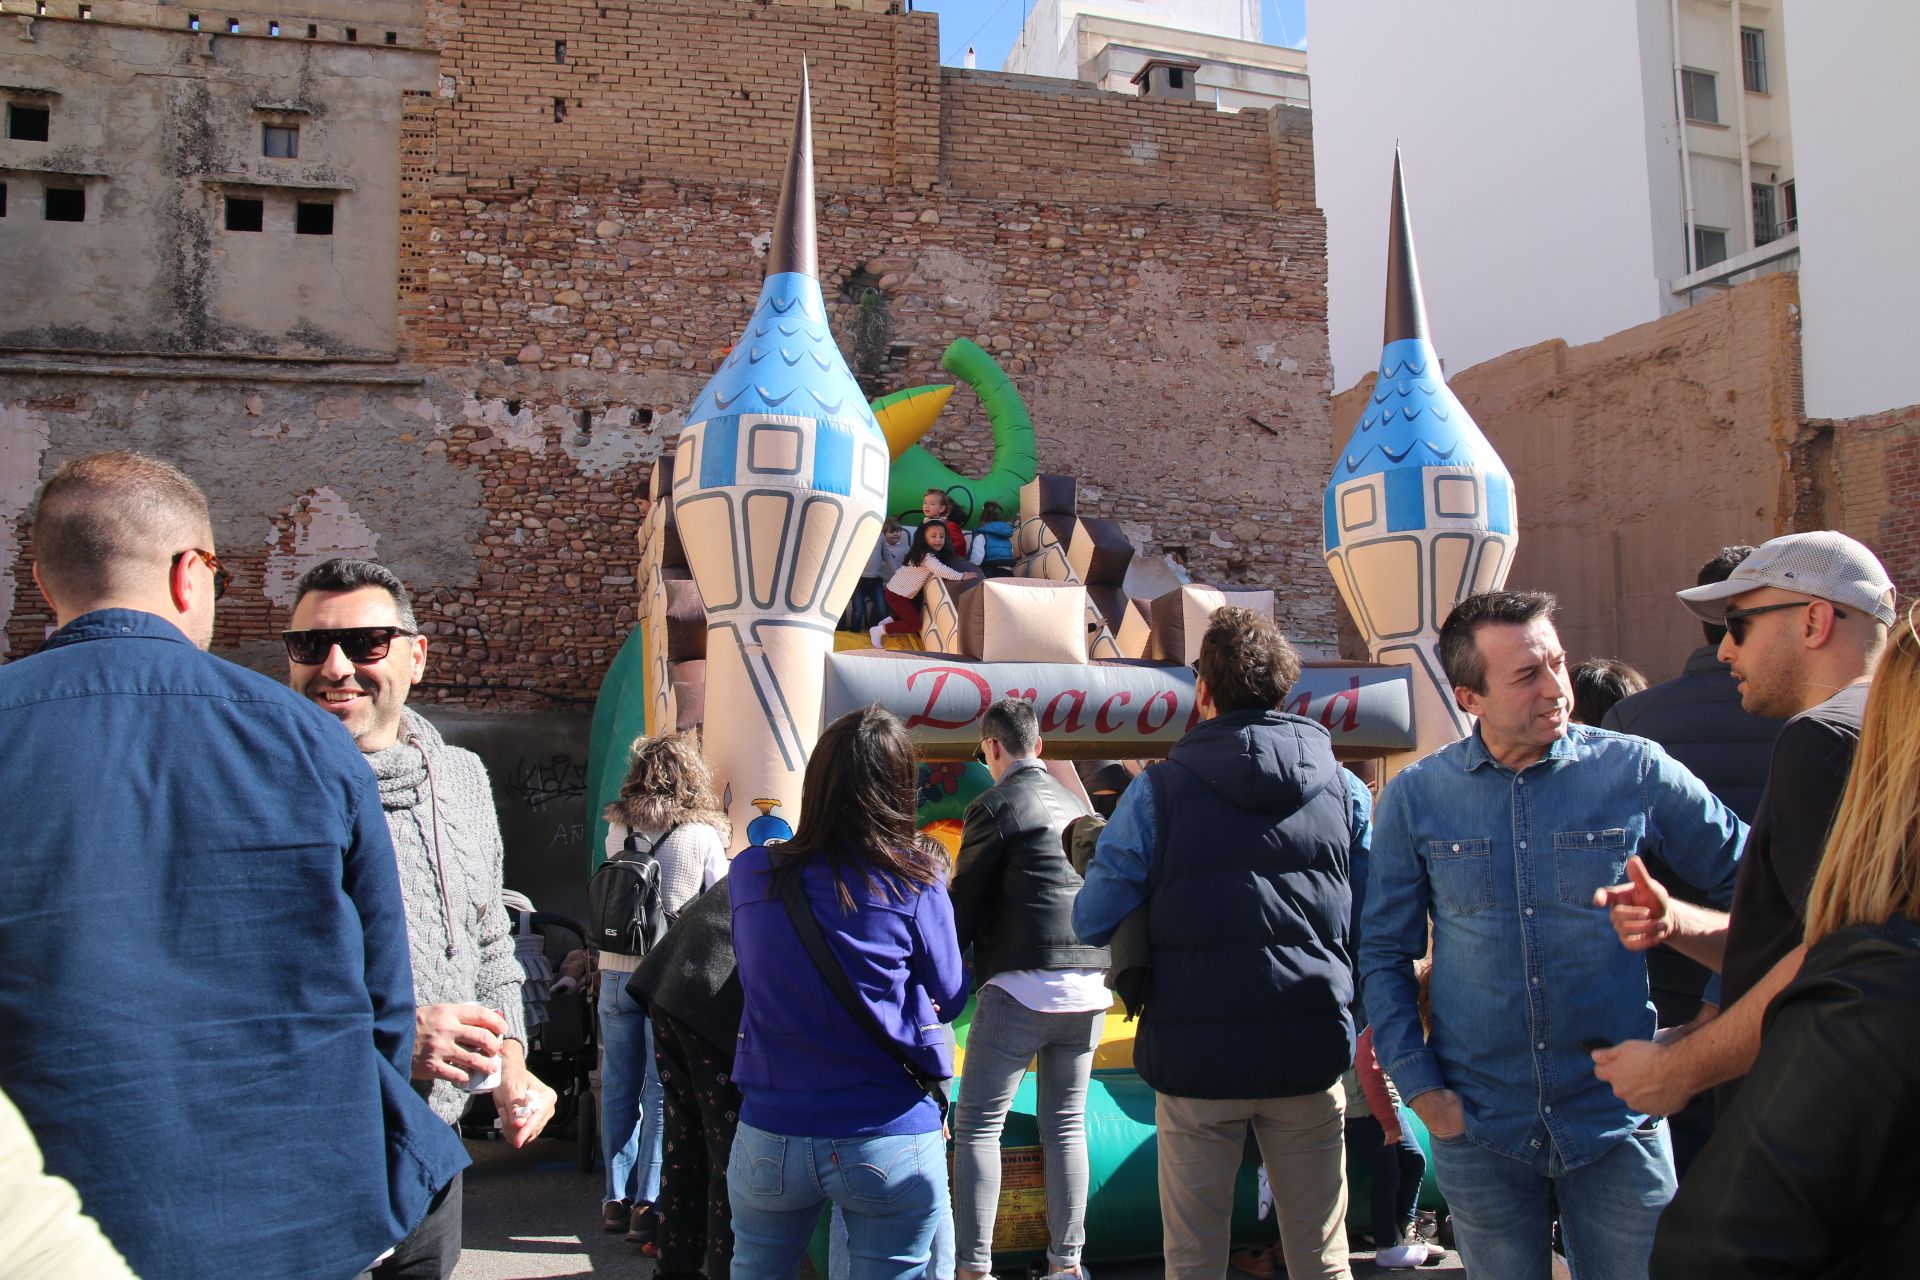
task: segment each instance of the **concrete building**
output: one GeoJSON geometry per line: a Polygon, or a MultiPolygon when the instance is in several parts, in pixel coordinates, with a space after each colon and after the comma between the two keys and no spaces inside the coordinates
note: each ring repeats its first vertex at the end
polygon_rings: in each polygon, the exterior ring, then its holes
{"type": "Polygon", "coordinates": [[[1083,81],[1104,90],[1198,101],[1226,111],[1277,106],[1306,107],[1309,100],[1306,52],[1262,43],[1259,0],[1039,0],[1004,62],[1005,72],[1083,81]]]}
{"type": "Polygon", "coordinates": [[[1800,243],[1783,0],[1647,0],[1599,8],[1462,0],[1442,6],[1387,5],[1375,0],[1308,0],[1314,64],[1319,198],[1329,220],[1336,380],[1346,387],[1369,369],[1379,346],[1373,330],[1383,269],[1378,249],[1392,147],[1403,146],[1441,354],[1456,369],[1548,337],[1587,342],[1685,307],[1708,292],[1795,264],[1800,243]]]}

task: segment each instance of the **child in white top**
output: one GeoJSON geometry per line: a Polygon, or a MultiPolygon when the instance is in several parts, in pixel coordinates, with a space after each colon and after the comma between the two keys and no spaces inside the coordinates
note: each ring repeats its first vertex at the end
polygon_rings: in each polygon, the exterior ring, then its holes
{"type": "Polygon", "coordinates": [[[950,547],[949,525],[942,520],[931,520],[919,526],[904,560],[885,587],[885,597],[891,615],[873,628],[869,635],[875,648],[883,647],[883,635],[918,633],[922,626],[919,598],[929,577],[938,577],[954,582],[977,574],[977,569],[950,547]]]}

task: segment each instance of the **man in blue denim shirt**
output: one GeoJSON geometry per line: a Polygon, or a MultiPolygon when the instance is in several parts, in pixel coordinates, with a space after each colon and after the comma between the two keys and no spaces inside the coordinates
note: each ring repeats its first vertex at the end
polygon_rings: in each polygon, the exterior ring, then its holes
{"type": "Polygon", "coordinates": [[[356,1274],[424,1219],[430,1199],[468,1162],[459,1140],[408,1084],[414,1014],[407,934],[395,860],[374,777],[340,724],[282,685],[206,653],[223,583],[204,496],[175,468],[132,453],[106,453],[66,463],[43,488],[33,517],[34,573],[61,627],[36,654],[0,667],[0,1005],[0,1083],[34,1129],[50,1172],[67,1179],[134,1270],[149,1280],[341,1279],[356,1274]]]}
{"type": "Polygon", "coordinates": [[[1565,1246],[1580,1280],[1644,1278],[1656,1220],[1676,1186],[1663,1125],[1629,1109],[1595,1075],[1586,1045],[1647,1038],[1655,1028],[1644,960],[1620,948],[1605,915],[1591,906],[1595,889],[1617,882],[1628,855],[1657,854],[1716,901],[1729,899],[1746,827],[1687,770],[1646,740],[1570,724],[1565,655],[1551,622],[1554,598],[1543,593],[1490,592],[1462,601],[1441,629],[1441,657],[1461,708],[1480,719],[1476,731],[1401,772],[1386,788],[1376,809],[1369,894],[1361,933],[1360,966],[1381,1064],[1430,1130],[1436,1176],[1449,1204],[1464,1262],[1477,1280],[1531,1280],[1547,1274],[1553,1203],[1557,1200],[1565,1246]],[[1413,965],[1427,950],[1432,913],[1431,1028],[1423,1035],[1413,965]]]}

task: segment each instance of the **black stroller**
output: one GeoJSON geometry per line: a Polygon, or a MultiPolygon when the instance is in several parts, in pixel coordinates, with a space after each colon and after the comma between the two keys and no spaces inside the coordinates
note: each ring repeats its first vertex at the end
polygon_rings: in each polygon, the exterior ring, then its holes
{"type": "MultiPolygon", "coordinates": [[[[515,927],[516,948],[525,975],[522,990],[528,1035],[527,1064],[530,1071],[557,1094],[554,1117],[543,1133],[545,1137],[575,1141],[581,1170],[590,1172],[598,1163],[597,1113],[589,1077],[597,1062],[597,1040],[591,996],[591,975],[584,986],[567,977],[555,977],[569,953],[585,950],[584,932],[578,923],[557,913],[536,910],[525,896],[509,890],[502,895],[515,927]]],[[[486,1139],[499,1137],[498,1117],[489,1095],[477,1095],[459,1125],[464,1138],[486,1139]]]]}

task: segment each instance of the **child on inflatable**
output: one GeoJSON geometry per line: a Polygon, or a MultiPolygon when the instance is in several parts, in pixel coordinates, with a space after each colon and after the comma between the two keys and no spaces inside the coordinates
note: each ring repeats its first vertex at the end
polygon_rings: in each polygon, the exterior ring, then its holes
{"type": "Polygon", "coordinates": [[[975,567],[955,552],[950,543],[948,522],[933,518],[918,527],[902,566],[887,583],[884,594],[891,614],[869,632],[874,648],[884,648],[884,635],[917,633],[923,628],[919,599],[930,576],[956,582],[978,573],[975,567]]]}
{"type": "Polygon", "coordinates": [[[1014,571],[1012,546],[1013,526],[1006,520],[1001,506],[993,501],[982,505],[980,522],[976,526],[974,536],[984,544],[984,554],[977,559],[987,577],[1010,577],[1014,571]]]}

